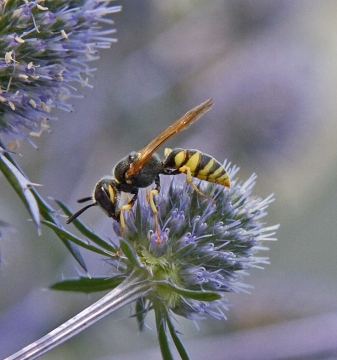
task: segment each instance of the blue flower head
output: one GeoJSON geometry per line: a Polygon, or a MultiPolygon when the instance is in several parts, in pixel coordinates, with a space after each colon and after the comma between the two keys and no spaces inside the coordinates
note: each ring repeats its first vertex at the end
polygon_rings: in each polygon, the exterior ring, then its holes
{"type": "MultiPolygon", "coordinates": [[[[255,256],[258,251],[268,249],[262,246],[264,240],[271,240],[278,226],[265,227],[261,220],[266,214],[267,207],[274,199],[272,195],[264,199],[251,195],[257,177],[253,174],[247,181],[241,182],[234,178],[239,168],[233,166],[228,172],[231,179],[231,189],[194,179],[197,186],[206,196],[200,196],[185,180],[183,175],[167,177],[162,177],[162,190],[155,198],[159,218],[160,238],[157,237],[154,215],[145,192],[141,191],[137,203],[132,210],[126,213],[126,229],[120,242],[128,244],[133,251],[122,254],[125,247],[121,247],[122,251],[118,260],[114,264],[118,273],[125,275],[135,269],[135,263],[147,273],[147,280],[151,282],[151,289],[144,295],[143,300],[149,300],[149,304],[159,301],[169,310],[188,318],[195,318],[207,313],[218,318],[224,317],[223,309],[226,309],[226,300],[223,293],[244,290],[247,286],[242,281],[242,275],[252,267],[260,267],[268,262],[268,258],[255,256]],[[214,301],[208,301],[202,294],[215,294],[214,301]]],[[[121,234],[120,223],[114,222],[115,233],[121,234]]]]}
{"type": "Polygon", "coordinates": [[[104,17],[121,9],[117,6],[108,6],[113,0],[76,0],[70,1],[60,0],[30,1],[9,0],[0,2],[0,132],[4,137],[15,138],[28,138],[26,133],[36,135],[49,127],[47,122],[51,117],[50,113],[53,107],[69,111],[73,108],[66,100],[75,96],[76,85],[89,86],[88,78],[95,69],[88,66],[88,62],[98,58],[98,49],[108,48],[115,39],[110,36],[115,30],[111,28],[102,29],[102,22],[111,25],[113,21],[104,17]]]}
{"type": "MultiPolygon", "coordinates": [[[[135,301],[138,324],[142,329],[146,313],[154,309],[158,338],[163,358],[172,359],[169,348],[168,331],[181,357],[187,360],[188,356],[181,342],[172,320],[172,312],[192,320],[209,315],[219,319],[225,318],[224,312],[227,308],[226,293],[242,291],[247,288],[243,281],[243,276],[250,268],[263,266],[268,263],[268,258],[257,256],[258,251],[268,249],[262,245],[264,241],[272,240],[278,225],[266,226],[262,220],[266,215],[268,206],[274,199],[272,195],[264,199],[251,195],[257,177],[253,174],[248,180],[241,182],[235,177],[239,168],[224,163],[231,181],[230,188],[195,179],[193,181],[198,190],[203,196],[187,183],[184,175],[161,176],[161,191],[155,198],[157,218],[149,201],[150,192],[146,189],[140,189],[136,204],[129,210],[124,211],[125,227],[115,220],[113,224],[115,243],[107,242],[89,229],[76,217],[72,220],[75,227],[90,241],[82,240],[65,229],[59,224],[42,221],[59,235],[87,249],[108,257],[108,262],[112,267],[112,277],[90,278],[82,277],[78,279],[65,280],[52,286],[54,290],[82,291],[89,292],[111,290],[96,302],[48,334],[13,355],[39,356],[64,341],[105,316],[125,305],[135,301]]],[[[56,201],[69,217],[72,213],[63,203],[56,201]]]]}

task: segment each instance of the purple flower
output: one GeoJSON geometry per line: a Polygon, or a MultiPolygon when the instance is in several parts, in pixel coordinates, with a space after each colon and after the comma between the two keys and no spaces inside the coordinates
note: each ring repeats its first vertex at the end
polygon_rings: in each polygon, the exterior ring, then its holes
{"type": "Polygon", "coordinates": [[[1,83],[0,92],[0,134],[6,138],[28,138],[27,134],[36,135],[49,128],[48,120],[52,118],[50,114],[51,110],[56,107],[71,112],[72,106],[67,102],[69,98],[76,96],[77,86],[90,86],[87,79],[95,69],[88,66],[89,62],[98,58],[98,49],[107,48],[116,40],[111,35],[116,31],[111,27],[113,21],[105,17],[120,10],[120,6],[110,6],[111,0],[82,0],[66,1],[62,0],[44,1],[39,0],[31,1],[12,1],[1,2],[0,7],[1,20],[0,35],[0,79],[1,83]],[[109,26],[105,31],[102,27],[103,22],[109,26]]]}
{"type": "MultiPolygon", "coordinates": [[[[225,317],[223,310],[227,307],[224,295],[227,292],[237,292],[243,290],[248,286],[243,283],[243,276],[250,268],[263,266],[268,263],[268,258],[256,256],[257,252],[268,249],[261,244],[265,241],[274,240],[273,236],[278,226],[266,226],[261,220],[267,215],[266,209],[274,199],[272,195],[264,199],[251,195],[257,177],[253,174],[248,180],[241,182],[234,178],[239,168],[233,167],[228,170],[231,181],[231,189],[194,179],[197,186],[207,197],[200,196],[186,182],[183,175],[162,179],[162,190],[155,198],[158,211],[161,236],[159,243],[155,231],[155,222],[153,213],[146,197],[145,191],[141,191],[137,203],[131,211],[126,213],[126,228],[123,241],[127,242],[132,249],[137,261],[148,273],[148,281],[152,283],[151,290],[143,297],[151,302],[161,301],[167,309],[188,318],[193,318],[200,315],[207,314],[220,318],[225,317]],[[217,300],[212,301],[203,300],[202,294],[210,292],[217,295],[217,300]]],[[[127,255],[112,261],[118,275],[127,275],[134,270],[134,258],[130,259],[127,255]]],[[[115,222],[114,226],[116,234],[120,234],[120,224],[115,222]]]]}
{"type": "MultiPolygon", "coordinates": [[[[82,240],[56,225],[49,222],[42,222],[68,239],[85,248],[107,256],[114,275],[109,278],[82,278],[63,281],[52,286],[56,290],[91,292],[111,289],[110,292],[53,331],[13,355],[10,359],[15,359],[19,357],[40,356],[69,338],[121,307],[135,301],[137,305],[135,315],[141,329],[147,313],[153,309],[155,314],[158,338],[163,358],[172,359],[169,347],[168,332],[182,359],[188,356],[175,328],[172,312],[192,320],[209,315],[218,319],[225,318],[224,312],[227,308],[226,293],[244,291],[248,286],[243,281],[243,277],[249,269],[262,266],[268,263],[268,258],[255,255],[260,251],[268,249],[262,245],[264,241],[272,240],[278,225],[266,226],[262,220],[267,214],[266,209],[274,199],[272,195],[264,199],[251,195],[257,177],[253,174],[248,180],[241,182],[235,178],[238,168],[226,165],[231,182],[231,189],[194,179],[197,188],[206,196],[201,196],[186,181],[184,175],[162,177],[160,193],[154,198],[158,211],[158,226],[145,189],[141,189],[137,202],[130,211],[124,211],[126,226],[122,235],[120,222],[114,222],[115,244],[105,241],[90,230],[77,218],[72,221],[77,228],[90,242],[82,240]]],[[[72,214],[64,204],[58,202],[67,215],[72,214]]]]}

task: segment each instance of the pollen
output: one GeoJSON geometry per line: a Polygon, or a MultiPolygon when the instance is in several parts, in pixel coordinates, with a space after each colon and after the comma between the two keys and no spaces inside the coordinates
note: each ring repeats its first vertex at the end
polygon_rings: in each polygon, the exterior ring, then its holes
{"type": "Polygon", "coordinates": [[[29,102],[35,110],[36,106],[37,108],[36,102],[32,99],[30,99],[29,102]]]}
{"type": "Polygon", "coordinates": [[[12,50],[8,52],[6,52],[5,56],[5,60],[6,64],[9,64],[12,60],[13,62],[13,58],[12,56],[13,50],[12,50]]]}
{"type": "Polygon", "coordinates": [[[8,101],[8,103],[10,107],[13,111],[16,109],[14,103],[10,101],[8,101]]]}
{"type": "Polygon", "coordinates": [[[48,10],[48,7],[40,6],[42,5],[37,4],[37,8],[42,11],[44,11],[48,10]]]}
{"type": "Polygon", "coordinates": [[[66,32],[62,29],[61,31],[61,35],[63,39],[68,39],[68,36],[66,32]]]}
{"type": "Polygon", "coordinates": [[[25,40],[24,40],[18,36],[14,36],[16,37],[14,38],[16,42],[19,42],[17,43],[21,44],[25,43],[25,40]]]}

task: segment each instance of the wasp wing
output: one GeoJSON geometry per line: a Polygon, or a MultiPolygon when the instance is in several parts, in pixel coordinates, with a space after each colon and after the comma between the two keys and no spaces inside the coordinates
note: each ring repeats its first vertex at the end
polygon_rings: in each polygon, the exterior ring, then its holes
{"type": "Polygon", "coordinates": [[[139,156],[136,160],[131,163],[129,168],[126,173],[126,177],[132,176],[138,172],[146,162],[161,145],[169,138],[182,130],[186,129],[208,111],[213,105],[211,102],[211,98],[207,100],[189,111],[164,131],[147,145],[138,152],[139,156]]]}

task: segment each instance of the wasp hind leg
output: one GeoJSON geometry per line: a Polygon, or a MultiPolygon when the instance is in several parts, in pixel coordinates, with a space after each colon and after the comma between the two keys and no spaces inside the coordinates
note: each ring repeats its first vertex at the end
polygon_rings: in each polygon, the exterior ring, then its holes
{"type": "Polygon", "coordinates": [[[191,185],[194,190],[201,196],[208,198],[208,196],[199,190],[192,180],[192,173],[191,168],[185,165],[183,166],[182,166],[178,169],[173,169],[175,170],[169,169],[164,169],[162,172],[162,174],[167,175],[176,175],[184,173],[186,174],[186,182],[191,185]]]}
{"type": "Polygon", "coordinates": [[[177,173],[185,173],[186,175],[186,182],[191,185],[196,192],[201,196],[208,197],[207,195],[206,195],[198,189],[196,185],[193,183],[192,178],[192,174],[191,169],[187,166],[183,166],[179,168],[177,173]]]}

